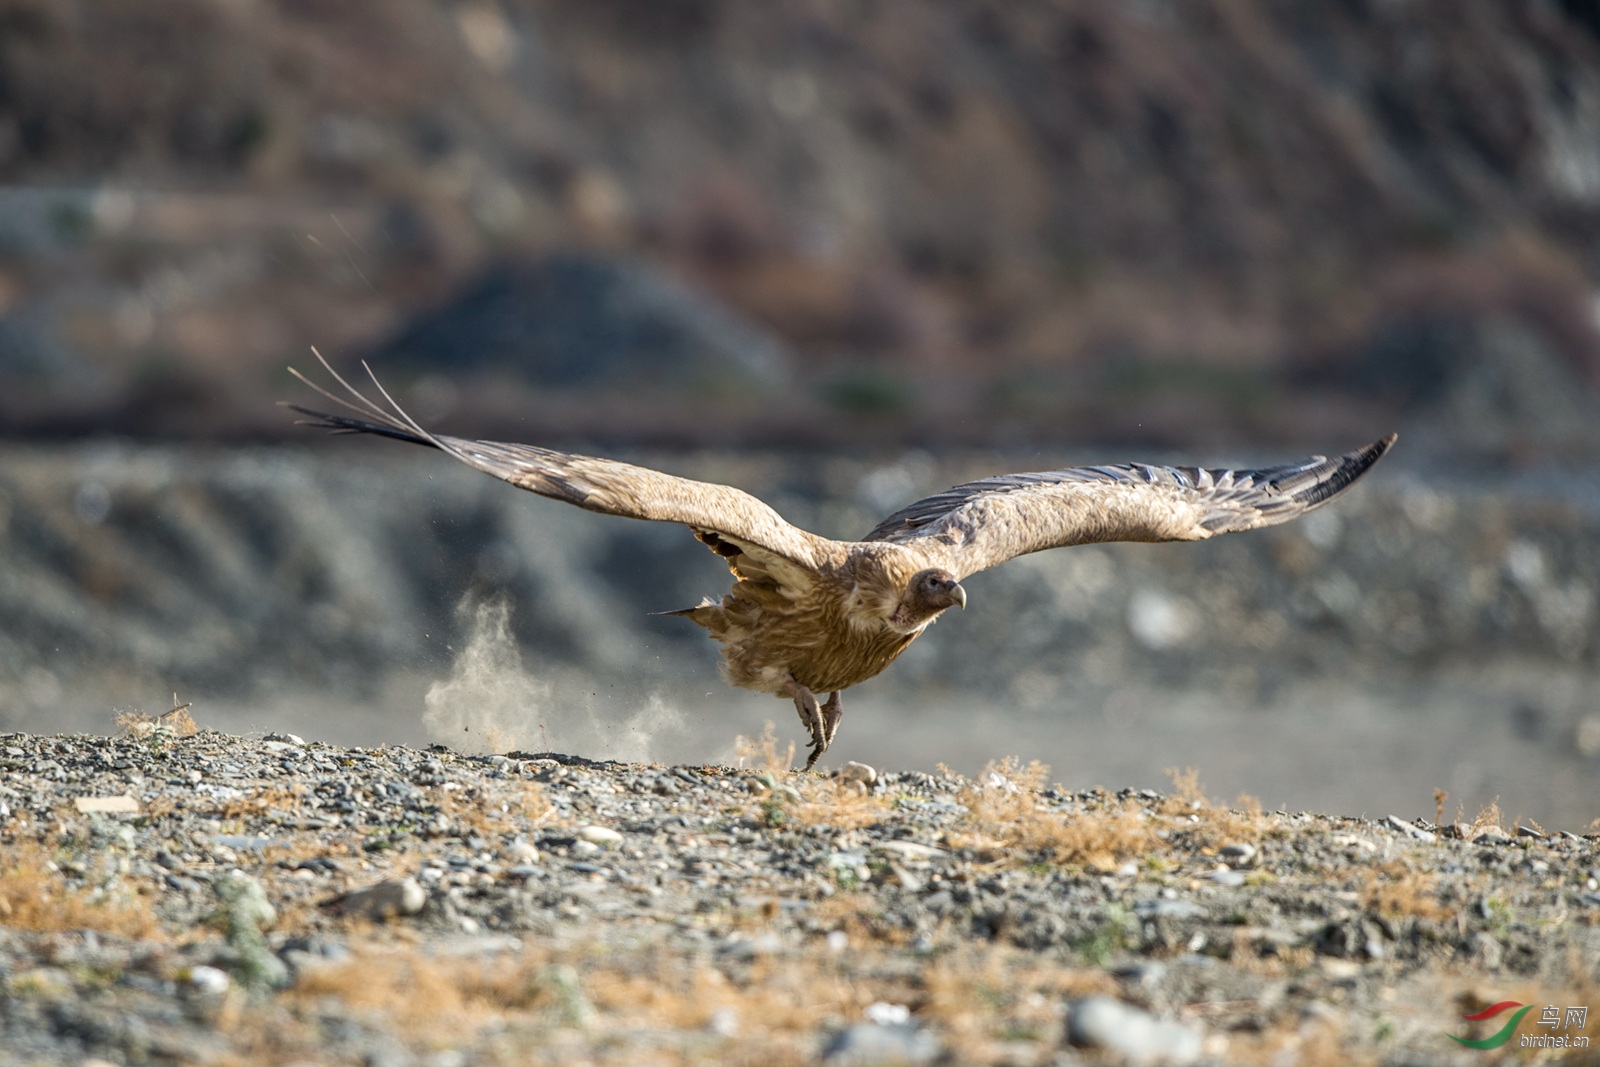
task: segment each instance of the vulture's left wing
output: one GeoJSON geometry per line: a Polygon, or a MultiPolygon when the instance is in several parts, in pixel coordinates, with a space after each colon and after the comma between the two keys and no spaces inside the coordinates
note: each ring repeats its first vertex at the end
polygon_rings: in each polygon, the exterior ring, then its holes
{"type": "Polygon", "coordinates": [[[1394,433],[1368,446],[1331,459],[1321,456],[1278,467],[1239,471],[1135,464],[1085,467],[993,477],[960,485],[913,503],[880,522],[863,540],[897,543],[919,550],[929,561],[963,577],[1021,555],[1050,548],[1098,542],[1202,540],[1217,534],[1273,525],[1297,517],[1337,496],[1369,469],[1397,440],[1394,433]]]}

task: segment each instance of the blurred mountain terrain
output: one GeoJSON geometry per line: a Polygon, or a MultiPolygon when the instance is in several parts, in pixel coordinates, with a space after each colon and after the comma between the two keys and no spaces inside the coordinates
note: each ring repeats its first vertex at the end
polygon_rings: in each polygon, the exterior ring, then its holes
{"type": "Polygon", "coordinates": [[[393,372],[400,397],[459,431],[642,443],[819,445],[1124,441],[1214,447],[1247,441],[1348,446],[1398,427],[1412,444],[1488,464],[1592,458],[1600,451],[1600,14],[1580,0],[1433,5],[1390,0],[1029,3],[987,0],[735,4],[722,0],[95,0],[0,0],[0,428],[11,435],[98,432],[240,440],[287,432],[268,400],[287,394],[282,367],[313,343],[345,365],[365,354],[393,372]]]}
{"type": "MultiPolygon", "coordinates": [[[[109,730],[113,708],[158,710],[175,688],[207,725],[233,730],[284,730],[352,742],[483,744],[483,737],[425,729],[441,700],[463,723],[500,730],[501,744],[704,762],[775,720],[782,738],[799,736],[791,703],[728,688],[717,678],[718,650],[697,627],[659,614],[727,590],[727,567],[679,526],[623,522],[524,494],[446,459],[385,442],[338,442],[338,449],[84,442],[0,447],[0,730],[109,730]]],[[[1252,791],[1275,803],[1357,812],[1427,802],[1438,785],[1473,811],[1499,797],[1509,810],[1582,828],[1600,803],[1600,483],[1543,487],[1518,474],[1500,485],[1424,483],[1386,465],[1347,498],[1296,523],[1196,544],[1091,546],[1034,554],[968,579],[969,609],[945,617],[884,674],[846,694],[845,758],[930,768],[943,761],[969,772],[1010,753],[1044,760],[1069,782],[1160,784],[1163,767],[1199,765],[1214,788],[1252,791]]],[[[795,522],[833,537],[857,537],[907,500],[956,482],[1025,465],[1029,455],[904,453],[880,460],[735,450],[628,458],[755,491],[795,522]]]]}

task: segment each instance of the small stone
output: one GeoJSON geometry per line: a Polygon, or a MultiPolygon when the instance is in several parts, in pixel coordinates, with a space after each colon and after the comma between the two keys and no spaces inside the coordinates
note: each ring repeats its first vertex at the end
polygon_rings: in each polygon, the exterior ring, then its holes
{"type": "Polygon", "coordinates": [[[1256,849],[1253,845],[1246,843],[1234,843],[1223,846],[1218,853],[1218,857],[1230,867],[1235,868],[1249,867],[1254,865],[1258,854],[1256,849]]]}
{"type": "Polygon", "coordinates": [[[1202,917],[1206,914],[1204,908],[1190,901],[1171,899],[1138,901],[1134,906],[1135,915],[1142,920],[1162,919],[1179,920],[1202,917]]]}
{"type": "Polygon", "coordinates": [[[1546,836],[1541,832],[1530,827],[1519,825],[1515,827],[1516,836],[1520,837],[1536,839],[1542,839],[1546,836]]]}
{"type": "Polygon", "coordinates": [[[344,893],[325,905],[337,914],[383,920],[402,915],[412,915],[421,911],[427,900],[427,893],[419,883],[411,878],[388,880],[344,893]]]}
{"type": "Polygon", "coordinates": [[[890,863],[889,868],[890,873],[897,883],[908,892],[919,893],[923,887],[923,881],[915,875],[896,864],[890,863]]]}
{"type": "Polygon", "coordinates": [[[1147,991],[1157,988],[1168,974],[1168,966],[1159,960],[1135,959],[1110,970],[1113,975],[1147,991]]]}
{"type": "Polygon", "coordinates": [[[1480,828],[1472,837],[1473,841],[1481,845],[1491,846],[1510,842],[1512,839],[1504,830],[1497,826],[1490,825],[1480,828]]]}
{"type": "Polygon", "coordinates": [[[211,966],[201,965],[190,968],[188,975],[188,981],[195,990],[203,995],[220,996],[227,992],[232,982],[231,977],[223,970],[211,966]]]}
{"type": "Polygon", "coordinates": [[[530,843],[519,838],[500,850],[500,858],[510,863],[519,864],[533,864],[539,862],[540,854],[537,848],[530,843]]]}
{"type": "Polygon", "coordinates": [[[1386,819],[1386,824],[1398,832],[1417,840],[1431,842],[1436,840],[1436,835],[1400,818],[1390,814],[1386,819]]]}
{"type": "Polygon", "coordinates": [[[133,814],[140,810],[138,801],[134,797],[127,795],[101,797],[79,797],[74,799],[74,806],[79,813],[133,814]]]}
{"type": "Polygon", "coordinates": [[[1075,1003],[1070,1009],[1067,1026],[1069,1043],[1080,1047],[1105,1049],[1122,1057],[1127,1063],[1144,1067],[1183,1067],[1196,1061],[1201,1056],[1202,1040],[1198,1032],[1175,1022],[1163,1020],[1108,996],[1093,996],[1075,1003]]]}
{"type": "Polygon", "coordinates": [[[1353,980],[1359,977],[1362,971],[1361,964],[1355,961],[1326,956],[1319,956],[1316,961],[1324,974],[1336,981],[1346,981],[1353,980]]]}
{"type": "Polygon", "coordinates": [[[835,1035],[825,1048],[822,1058],[825,1062],[849,1065],[914,1065],[931,1063],[939,1057],[941,1051],[937,1040],[931,1033],[910,1025],[883,1025],[874,1023],[852,1025],[835,1035]]]}
{"type": "Polygon", "coordinates": [[[604,847],[608,847],[620,844],[623,840],[623,834],[613,829],[596,825],[589,825],[581,828],[577,831],[577,836],[587,842],[604,847]]]}
{"type": "Polygon", "coordinates": [[[870,788],[876,783],[878,775],[876,770],[872,766],[854,761],[848,761],[836,773],[835,777],[842,782],[858,782],[870,788]]]}
{"type": "Polygon", "coordinates": [[[909,840],[896,839],[874,843],[873,850],[896,854],[904,861],[923,862],[935,859],[949,859],[949,853],[943,849],[909,840]]]}
{"type": "Polygon", "coordinates": [[[713,1033],[724,1038],[731,1038],[737,1035],[739,1028],[739,1015],[735,1009],[725,1007],[713,1012],[707,1024],[707,1028],[713,1033]]]}
{"type": "Polygon", "coordinates": [[[719,953],[731,959],[746,961],[781,953],[784,947],[782,939],[776,934],[768,932],[755,937],[739,936],[732,937],[719,948],[719,953]]]}
{"type": "Polygon", "coordinates": [[[1243,886],[1246,880],[1245,875],[1225,865],[1219,865],[1216,869],[1209,873],[1206,877],[1215,884],[1229,888],[1235,888],[1243,886]]]}

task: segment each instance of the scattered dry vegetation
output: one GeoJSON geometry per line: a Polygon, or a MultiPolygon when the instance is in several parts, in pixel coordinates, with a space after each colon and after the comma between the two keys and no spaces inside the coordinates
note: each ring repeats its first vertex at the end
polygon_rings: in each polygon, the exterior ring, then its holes
{"type": "Polygon", "coordinates": [[[1100,807],[1070,812],[1054,810],[1041,803],[1039,794],[1046,784],[1049,768],[1036,760],[1023,767],[1017,759],[1009,758],[986,767],[976,781],[964,783],[958,798],[968,810],[969,833],[961,843],[997,855],[1016,850],[1035,858],[1043,854],[1055,862],[1111,871],[1122,861],[1154,850],[1162,845],[1147,817],[1136,806],[1107,799],[1100,807]]]}
{"type": "Polygon", "coordinates": [[[174,707],[156,716],[140,708],[116,713],[114,720],[128,738],[155,740],[193,736],[199,730],[199,726],[189,713],[190,703],[178,703],[178,696],[174,693],[174,707]]]}
{"type": "Polygon", "coordinates": [[[1438,921],[1448,918],[1453,913],[1439,901],[1439,880],[1437,875],[1417,871],[1402,859],[1362,872],[1365,884],[1360,891],[1364,907],[1371,914],[1393,918],[1416,918],[1438,921]]]}
{"type": "Polygon", "coordinates": [[[860,1019],[873,1003],[905,1005],[922,1022],[938,1024],[959,1056],[978,1062],[993,1061],[1008,1040],[1052,1040],[1061,1023],[1056,1008],[1064,997],[1115,992],[1115,981],[1100,970],[1074,969],[1007,946],[964,947],[942,956],[918,975],[884,965],[890,958],[878,946],[863,943],[845,959],[825,949],[758,959],[747,967],[720,965],[654,950],[627,954],[599,945],[577,945],[555,950],[527,946],[516,955],[493,959],[437,957],[410,946],[372,943],[358,947],[354,960],[320,967],[304,975],[288,996],[311,1011],[331,997],[352,1009],[399,1021],[407,1037],[423,1044],[459,1041],[464,1027],[501,1027],[513,1044],[518,1034],[559,1030],[623,1031],[640,1027],[663,1028],[692,1037],[718,1031],[733,1040],[717,1049],[718,1062],[812,1062],[818,1021],[860,1019]]]}
{"type": "Polygon", "coordinates": [[[24,930],[44,932],[87,929],[139,938],[155,936],[160,928],[147,899],[116,879],[108,880],[108,887],[70,886],[60,864],[65,852],[54,838],[43,841],[24,840],[6,844],[0,851],[0,924],[24,930]]]}

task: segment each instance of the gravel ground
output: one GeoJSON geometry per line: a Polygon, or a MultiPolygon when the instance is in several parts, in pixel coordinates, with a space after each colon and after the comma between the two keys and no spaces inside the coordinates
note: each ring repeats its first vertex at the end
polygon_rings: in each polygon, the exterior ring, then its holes
{"type": "MultiPolygon", "coordinates": [[[[601,763],[549,753],[465,757],[442,748],[341,748],[282,735],[246,739],[137,723],[123,737],[0,735],[0,1062],[462,1065],[508,1063],[1469,1064],[1504,1056],[1461,1047],[1446,1035],[1488,1037],[1504,1019],[1466,1024],[1459,1016],[1507,999],[1538,1006],[1517,1032],[1600,1042],[1600,837],[1497,825],[1494,812],[1436,827],[1437,816],[1354,820],[1207,803],[1192,777],[1176,776],[1172,794],[1056,791],[1038,767],[998,766],[975,778],[883,772],[852,763],[830,778],[786,771],[770,740],[745,745],[744,768],[601,763]],[[1536,1026],[1543,1006],[1588,1008],[1582,1025],[1536,1026]]],[[[1595,1052],[1537,1052],[1591,1063],[1595,1052]]]]}

